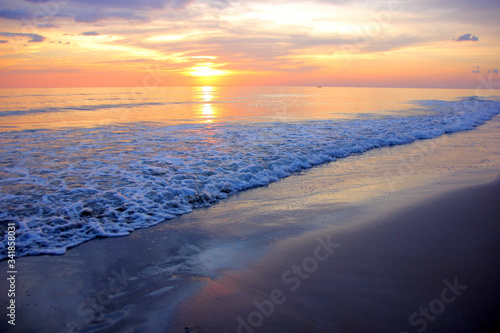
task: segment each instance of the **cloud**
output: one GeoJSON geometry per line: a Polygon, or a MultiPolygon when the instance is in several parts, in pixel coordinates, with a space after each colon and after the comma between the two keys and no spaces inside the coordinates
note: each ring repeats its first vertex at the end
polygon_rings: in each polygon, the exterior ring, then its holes
{"type": "Polygon", "coordinates": [[[483,10],[492,10],[500,8],[500,3],[496,0],[477,0],[473,1],[467,0],[442,0],[438,1],[432,0],[422,0],[423,8],[433,7],[438,9],[447,8],[459,9],[460,11],[483,10]]]}
{"type": "Polygon", "coordinates": [[[59,28],[59,25],[51,23],[46,23],[44,24],[38,24],[37,27],[40,28],[59,28]]]}
{"type": "Polygon", "coordinates": [[[492,73],[497,74],[499,73],[499,70],[497,69],[492,69],[488,70],[488,73],[492,73]]]}
{"type": "Polygon", "coordinates": [[[4,32],[0,32],[0,36],[9,37],[27,37],[31,39],[28,42],[32,43],[37,42],[42,42],[47,38],[45,37],[37,34],[25,33],[14,33],[4,32]]]}
{"type": "Polygon", "coordinates": [[[29,12],[23,9],[19,9],[3,8],[4,9],[0,9],[0,18],[3,18],[15,20],[19,20],[30,16],[29,12]]]}
{"type": "Polygon", "coordinates": [[[365,42],[357,43],[352,39],[342,45],[348,50],[351,51],[355,51],[357,50],[361,53],[375,53],[386,52],[413,46],[425,44],[428,40],[425,36],[404,34],[402,35],[389,38],[384,36],[380,36],[376,38],[371,39],[367,38],[365,42]]]}
{"type": "Polygon", "coordinates": [[[74,17],[75,22],[88,23],[92,23],[112,18],[127,20],[140,21],[149,21],[148,17],[134,13],[131,13],[122,11],[118,12],[114,11],[108,12],[110,11],[103,11],[97,12],[93,11],[88,13],[79,14],[74,17]]]}
{"type": "Polygon", "coordinates": [[[50,41],[49,43],[54,44],[60,44],[67,45],[71,45],[71,44],[70,42],[66,42],[58,41],[59,42],[54,41],[50,41]]]}
{"type": "Polygon", "coordinates": [[[139,58],[141,59],[120,60],[105,61],[97,62],[100,63],[140,63],[151,62],[151,60],[149,59],[139,58]]]}
{"type": "Polygon", "coordinates": [[[473,73],[481,73],[480,68],[479,66],[474,66],[472,70],[473,73]]]}
{"type": "Polygon", "coordinates": [[[79,73],[83,71],[80,69],[71,68],[67,69],[57,69],[53,68],[51,69],[22,69],[8,70],[4,70],[3,73],[10,74],[26,74],[39,73],[43,74],[48,73],[79,73]]]}
{"type": "Polygon", "coordinates": [[[0,40],[0,44],[5,43],[9,42],[6,40],[0,40]]]}
{"type": "Polygon", "coordinates": [[[471,35],[473,34],[467,33],[469,34],[465,34],[457,38],[456,41],[477,41],[479,40],[478,37],[474,36],[471,35]]]}
{"type": "MultiPolygon", "coordinates": [[[[82,4],[88,6],[94,6],[98,8],[120,8],[143,9],[159,9],[168,6],[175,8],[184,8],[190,3],[195,0],[145,0],[141,1],[133,0],[69,0],[65,3],[82,4]]],[[[25,0],[32,3],[43,3],[48,2],[53,0],[25,0]]]]}
{"type": "Polygon", "coordinates": [[[87,31],[89,32],[83,32],[79,34],[82,36],[100,36],[100,34],[95,31],[87,31]]]}
{"type": "MultiPolygon", "coordinates": [[[[27,9],[18,9],[6,8],[0,9],[0,18],[5,18],[15,20],[32,19],[34,15],[30,8],[34,10],[37,14],[44,13],[46,17],[57,16],[55,17],[73,18],[75,22],[88,23],[93,23],[109,19],[128,20],[150,22],[149,14],[155,14],[160,10],[169,9],[173,12],[177,12],[184,9],[195,0],[144,0],[140,1],[134,0],[68,0],[64,1],[64,6],[56,5],[52,5],[53,0],[24,0],[29,3],[27,9]],[[48,8],[49,13],[43,8],[48,8]]],[[[226,3],[230,0],[211,0],[213,6],[226,3]]],[[[11,6],[18,3],[13,0],[9,1],[11,6]]],[[[55,27],[53,26],[42,26],[45,27],[55,27]]]]}

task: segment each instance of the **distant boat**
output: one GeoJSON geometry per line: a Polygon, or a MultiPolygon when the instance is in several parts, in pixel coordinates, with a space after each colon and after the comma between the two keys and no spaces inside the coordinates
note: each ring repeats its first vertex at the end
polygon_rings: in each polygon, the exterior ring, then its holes
{"type": "Polygon", "coordinates": [[[317,86],[317,88],[322,88],[322,86],[317,86]]]}

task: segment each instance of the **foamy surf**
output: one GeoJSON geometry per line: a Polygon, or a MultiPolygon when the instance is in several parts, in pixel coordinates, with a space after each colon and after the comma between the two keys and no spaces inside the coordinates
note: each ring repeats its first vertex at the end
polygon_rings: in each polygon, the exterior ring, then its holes
{"type": "MultiPolygon", "coordinates": [[[[29,130],[1,133],[0,219],[5,223],[14,222],[18,227],[16,243],[17,256],[44,254],[63,254],[68,248],[97,237],[125,236],[135,229],[148,227],[212,204],[240,191],[269,184],[304,169],[377,148],[410,143],[418,140],[435,138],[444,134],[470,130],[486,122],[500,112],[500,102],[471,97],[455,101],[420,100],[417,105],[430,111],[427,115],[396,116],[338,121],[331,120],[302,122],[189,124],[169,126],[147,123],[58,130],[29,130]]],[[[7,240],[5,236],[0,245],[1,253],[6,254],[7,240]]]]}

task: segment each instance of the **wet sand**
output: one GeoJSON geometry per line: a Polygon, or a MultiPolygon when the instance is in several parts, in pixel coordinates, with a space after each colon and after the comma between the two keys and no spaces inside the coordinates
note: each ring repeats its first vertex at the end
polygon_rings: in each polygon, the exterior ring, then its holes
{"type": "Polygon", "coordinates": [[[210,281],[176,312],[173,332],[181,332],[187,325],[188,331],[219,332],[469,332],[499,332],[500,288],[498,282],[500,275],[500,204],[500,178],[494,183],[462,189],[431,198],[365,223],[335,227],[313,232],[284,242],[275,247],[270,254],[247,269],[229,273],[210,281]]]}

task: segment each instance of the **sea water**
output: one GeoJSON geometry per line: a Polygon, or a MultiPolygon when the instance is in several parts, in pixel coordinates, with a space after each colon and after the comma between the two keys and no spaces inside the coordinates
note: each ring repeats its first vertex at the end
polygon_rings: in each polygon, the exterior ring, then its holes
{"type": "Polygon", "coordinates": [[[410,89],[280,87],[222,87],[166,88],[138,91],[130,88],[44,89],[0,89],[0,215],[1,255],[5,255],[7,243],[6,228],[9,223],[17,225],[16,255],[62,254],[69,248],[97,237],[125,236],[134,230],[162,223],[200,207],[207,207],[240,191],[269,184],[311,167],[375,149],[435,138],[450,133],[470,130],[487,122],[500,112],[500,100],[494,96],[476,96],[478,91],[410,89]]]}

